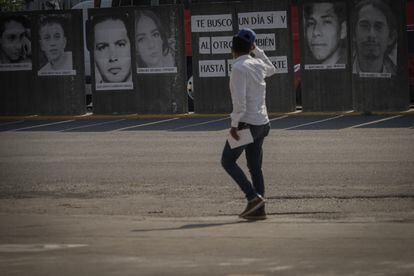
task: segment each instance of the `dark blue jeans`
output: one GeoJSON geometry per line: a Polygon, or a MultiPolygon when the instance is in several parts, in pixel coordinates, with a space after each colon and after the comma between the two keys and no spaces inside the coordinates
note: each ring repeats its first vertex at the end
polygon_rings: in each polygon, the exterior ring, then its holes
{"type": "Polygon", "coordinates": [[[228,142],[226,142],[222,155],[221,162],[222,166],[238,185],[245,194],[247,200],[253,200],[258,194],[264,197],[265,189],[262,167],[263,153],[262,146],[265,138],[268,134],[270,129],[270,124],[260,125],[261,126],[248,125],[244,123],[239,123],[239,129],[250,127],[251,132],[254,139],[253,143],[243,146],[237,148],[231,149],[228,142]],[[237,165],[237,160],[244,150],[245,152],[247,164],[251,177],[251,183],[247,178],[242,169],[237,165]]]}

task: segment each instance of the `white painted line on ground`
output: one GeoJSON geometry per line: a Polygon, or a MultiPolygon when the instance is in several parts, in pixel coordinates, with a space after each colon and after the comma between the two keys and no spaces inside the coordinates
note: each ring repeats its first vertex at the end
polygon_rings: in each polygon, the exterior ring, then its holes
{"type": "Polygon", "coordinates": [[[268,121],[270,121],[270,122],[282,119],[289,117],[288,115],[284,115],[284,116],[274,118],[268,121]]]}
{"type": "Polygon", "coordinates": [[[25,127],[14,129],[8,130],[11,131],[19,131],[23,130],[34,129],[36,128],[48,126],[61,124],[75,121],[73,120],[65,120],[67,121],[62,121],[51,123],[44,124],[38,125],[33,126],[25,127]]]}
{"type": "Polygon", "coordinates": [[[75,116],[77,117],[81,117],[79,118],[90,116],[94,114],[91,112],[87,112],[87,113],[81,115],[75,116]]]}
{"type": "Polygon", "coordinates": [[[401,115],[396,115],[398,116],[394,116],[386,118],[373,121],[369,122],[356,125],[345,128],[346,129],[351,129],[360,127],[369,125],[374,124],[381,122],[387,121],[393,119],[398,118],[403,116],[401,115]]]}
{"type": "MultiPolygon", "coordinates": [[[[277,117],[269,120],[269,122],[270,122],[282,119],[289,117],[289,115],[282,115],[284,116],[277,117]]],[[[220,131],[218,132],[228,132],[230,128],[230,125],[228,128],[220,131]]],[[[228,117],[225,119],[229,118],[231,117],[228,117]]]]}
{"type": "Polygon", "coordinates": [[[115,120],[107,121],[99,123],[95,123],[81,126],[71,128],[62,130],[62,132],[70,131],[84,128],[95,126],[99,126],[108,124],[122,121],[127,120],[125,119],[118,119],[120,120],[115,120]]]}
{"type": "Polygon", "coordinates": [[[205,125],[211,123],[222,121],[229,119],[231,117],[224,117],[226,118],[222,118],[214,120],[207,121],[205,122],[192,124],[179,127],[169,130],[170,131],[174,131],[187,128],[197,126],[205,125]]]}
{"type": "Polygon", "coordinates": [[[41,252],[53,250],[66,249],[84,247],[89,246],[86,244],[1,244],[0,247],[0,252],[3,253],[15,253],[36,252],[41,252]]]}
{"type": "Polygon", "coordinates": [[[0,123],[0,126],[4,126],[12,124],[15,124],[20,123],[25,121],[23,120],[19,120],[21,121],[16,121],[10,122],[0,123]]]}
{"type": "Polygon", "coordinates": [[[153,125],[161,123],[175,120],[180,119],[178,118],[172,118],[170,119],[169,119],[158,121],[148,123],[140,124],[132,126],[122,128],[113,130],[114,131],[122,131],[135,128],[147,126],[153,125]]]}
{"type": "Polygon", "coordinates": [[[339,115],[334,117],[321,120],[311,122],[302,124],[295,126],[290,127],[285,129],[285,130],[289,130],[301,127],[315,124],[328,121],[336,119],[343,117],[345,116],[343,115],[339,115]]]}

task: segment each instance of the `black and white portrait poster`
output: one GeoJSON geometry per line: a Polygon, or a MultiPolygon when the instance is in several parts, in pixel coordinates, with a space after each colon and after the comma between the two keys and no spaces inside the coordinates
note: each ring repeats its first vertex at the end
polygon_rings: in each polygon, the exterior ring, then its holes
{"type": "Polygon", "coordinates": [[[19,15],[0,15],[0,71],[15,71],[32,70],[32,51],[30,22],[30,18],[25,15],[19,15]]]}
{"type": "Polygon", "coordinates": [[[364,0],[362,1],[356,1],[352,11],[353,44],[353,73],[357,74],[361,77],[376,78],[389,78],[396,74],[397,70],[398,44],[398,28],[397,15],[390,5],[390,1],[382,0],[364,0]]]}
{"type": "Polygon", "coordinates": [[[93,18],[93,30],[94,36],[93,47],[93,51],[95,66],[95,84],[96,90],[129,90],[133,89],[133,85],[131,63],[131,33],[129,29],[129,14],[125,14],[115,13],[111,15],[101,15],[93,18]]]}
{"type": "Polygon", "coordinates": [[[73,61],[71,45],[70,24],[71,18],[70,14],[48,14],[39,16],[38,27],[39,57],[39,65],[38,76],[53,76],[76,75],[76,70],[73,70],[73,61]]]}
{"type": "Polygon", "coordinates": [[[307,70],[345,69],[347,62],[348,28],[347,30],[347,11],[346,2],[342,1],[319,1],[317,2],[307,2],[303,4],[303,30],[305,46],[305,55],[304,53],[305,62],[304,69],[307,70]]]}
{"type": "Polygon", "coordinates": [[[147,9],[142,10],[140,9],[135,11],[135,49],[137,64],[137,74],[152,74],[177,73],[176,56],[177,45],[176,44],[176,14],[169,9],[161,10],[157,12],[147,9]]]}

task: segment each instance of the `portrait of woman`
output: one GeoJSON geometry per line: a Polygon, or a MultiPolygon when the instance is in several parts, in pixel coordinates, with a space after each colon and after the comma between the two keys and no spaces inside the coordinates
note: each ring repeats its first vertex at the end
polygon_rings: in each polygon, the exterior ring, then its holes
{"type": "Polygon", "coordinates": [[[118,86],[104,85],[98,86],[104,89],[105,87],[121,89],[127,89],[132,88],[131,63],[131,40],[127,28],[128,24],[127,15],[120,15],[102,16],[93,18],[94,38],[93,48],[95,63],[95,76],[96,84],[124,83],[128,83],[130,85],[118,86]]]}
{"type": "MultiPolygon", "coordinates": [[[[135,20],[135,41],[137,61],[137,68],[174,68],[176,73],[175,54],[175,40],[169,37],[166,29],[161,22],[160,17],[150,10],[137,10],[135,20]]],[[[160,73],[171,72],[171,70],[150,70],[151,73],[160,73]]]]}
{"type": "Polygon", "coordinates": [[[40,75],[47,72],[66,71],[73,69],[72,52],[67,49],[67,37],[65,33],[67,19],[61,15],[52,15],[50,16],[41,16],[39,24],[39,42],[40,48],[46,58],[46,64],[43,65],[39,71],[40,75]]]}

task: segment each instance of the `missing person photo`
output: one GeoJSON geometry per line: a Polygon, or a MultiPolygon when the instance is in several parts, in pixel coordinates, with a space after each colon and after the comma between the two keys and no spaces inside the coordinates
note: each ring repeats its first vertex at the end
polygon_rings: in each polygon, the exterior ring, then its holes
{"type": "Polygon", "coordinates": [[[397,74],[397,48],[398,34],[396,17],[387,2],[382,0],[364,0],[356,3],[352,13],[353,39],[354,46],[353,59],[353,73],[357,74],[361,77],[390,77],[397,74]]]}
{"type": "Polygon", "coordinates": [[[69,40],[67,32],[68,30],[68,24],[70,20],[70,15],[42,15],[39,20],[39,48],[41,52],[39,56],[40,64],[38,74],[39,76],[62,75],[75,75],[76,71],[73,68],[73,62],[72,51],[68,48],[69,40]]]}
{"type": "Polygon", "coordinates": [[[30,20],[28,17],[21,15],[15,15],[11,16],[0,16],[0,71],[32,70],[32,54],[30,20]]]}
{"type": "Polygon", "coordinates": [[[316,2],[303,5],[304,25],[304,31],[306,50],[305,56],[306,60],[305,69],[342,69],[346,68],[347,58],[347,35],[346,6],[346,2],[333,2],[328,1],[324,2],[316,2]]]}
{"type": "Polygon", "coordinates": [[[96,90],[122,90],[133,89],[132,73],[131,68],[131,36],[128,30],[128,14],[114,14],[109,16],[97,16],[93,18],[93,24],[94,36],[93,49],[95,64],[95,78],[96,90]]]}
{"type": "MultiPolygon", "coordinates": [[[[135,42],[137,62],[137,73],[177,73],[177,69],[175,60],[176,44],[176,39],[171,34],[170,28],[174,28],[174,22],[162,22],[159,15],[150,10],[137,10],[135,14],[135,42]]],[[[168,15],[165,19],[169,19],[168,15]]]]}

